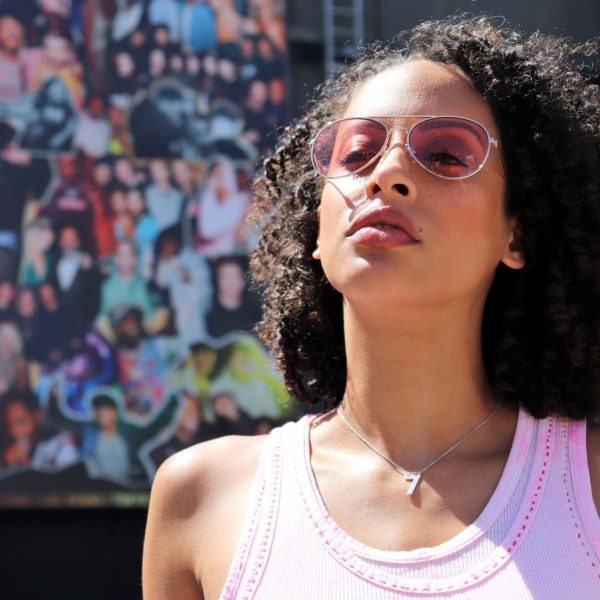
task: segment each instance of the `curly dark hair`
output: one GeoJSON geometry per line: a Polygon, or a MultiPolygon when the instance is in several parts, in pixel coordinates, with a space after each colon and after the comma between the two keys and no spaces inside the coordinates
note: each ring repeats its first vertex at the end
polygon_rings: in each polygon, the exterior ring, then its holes
{"type": "Polygon", "coordinates": [[[257,331],[274,355],[290,392],[309,407],[333,407],[340,401],[345,387],[346,367],[342,321],[342,297],[328,282],[319,263],[310,257],[317,241],[317,209],[323,184],[310,165],[310,141],[322,125],[342,114],[354,91],[373,75],[410,59],[427,59],[462,69],[490,106],[501,136],[506,177],[506,215],[516,217],[526,266],[517,272],[500,265],[487,298],[483,319],[482,342],[486,371],[491,385],[509,401],[523,406],[533,415],[541,418],[553,412],[577,419],[597,417],[600,397],[600,79],[594,60],[598,53],[598,42],[579,44],[538,33],[527,35],[510,28],[494,17],[462,15],[426,22],[397,37],[391,45],[371,45],[351,68],[323,85],[306,114],[285,130],[278,146],[266,159],[261,173],[254,183],[255,203],[254,219],[263,234],[251,261],[253,274],[264,292],[264,318],[257,331]]]}

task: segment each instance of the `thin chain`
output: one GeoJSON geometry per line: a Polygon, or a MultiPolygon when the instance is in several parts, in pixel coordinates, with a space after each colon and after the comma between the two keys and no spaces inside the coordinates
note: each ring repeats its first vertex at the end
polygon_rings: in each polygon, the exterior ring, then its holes
{"type": "Polygon", "coordinates": [[[344,415],[339,409],[339,405],[335,410],[343,422],[353,434],[375,453],[385,460],[404,475],[419,475],[419,477],[426,471],[438,463],[493,418],[501,404],[502,400],[499,400],[497,404],[490,414],[486,416],[483,420],[465,434],[457,441],[436,458],[423,468],[417,471],[408,471],[401,466],[374,446],[350,424],[344,415]]]}

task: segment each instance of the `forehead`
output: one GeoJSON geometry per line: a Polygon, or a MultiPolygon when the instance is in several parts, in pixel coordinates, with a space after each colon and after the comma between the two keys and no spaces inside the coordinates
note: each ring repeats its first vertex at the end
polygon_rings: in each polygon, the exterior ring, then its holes
{"type": "Polygon", "coordinates": [[[489,106],[474,88],[466,75],[453,67],[425,60],[416,60],[407,62],[390,68],[377,74],[363,83],[354,93],[344,113],[344,117],[360,116],[444,115],[459,115],[468,116],[481,122],[493,132],[495,131],[494,122],[489,106]]]}

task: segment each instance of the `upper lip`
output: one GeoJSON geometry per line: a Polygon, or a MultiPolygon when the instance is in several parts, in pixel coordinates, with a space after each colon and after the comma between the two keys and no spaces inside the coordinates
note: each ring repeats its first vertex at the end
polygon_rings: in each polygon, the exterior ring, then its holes
{"type": "Polygon", "coordinates": [[[392,207],[386,206],[377,206],[367,210],[351,221],[350,227],[347,235],[351,235],[360,229],[367,227],[371,227],[381,225],[385,225],[399,229],[403,231],[416,241],[420,241],[419,236],[416,229],[407,217],[392,207]]]}

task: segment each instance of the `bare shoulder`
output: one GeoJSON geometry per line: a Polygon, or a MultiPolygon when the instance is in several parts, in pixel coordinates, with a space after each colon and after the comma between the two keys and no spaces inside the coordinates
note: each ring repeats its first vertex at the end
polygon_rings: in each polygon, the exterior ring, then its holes
{"type": "Polygon", "coordinates": [[[239,436],[228,436],[193,446],[172,456],[159,468],[152,487],[144,547],[143,572],[144,600],[176,598],[180,600],[194,600],[217,597],[225,580],[241,530],[261,452],[266,436],[245,437],[239,436]]]}
{"type": "Polygon", "coordinates": [[[600,515],[600,423],[589,421],[587,427],[587,452],[592,491],[597,513],[600,515]]]}

